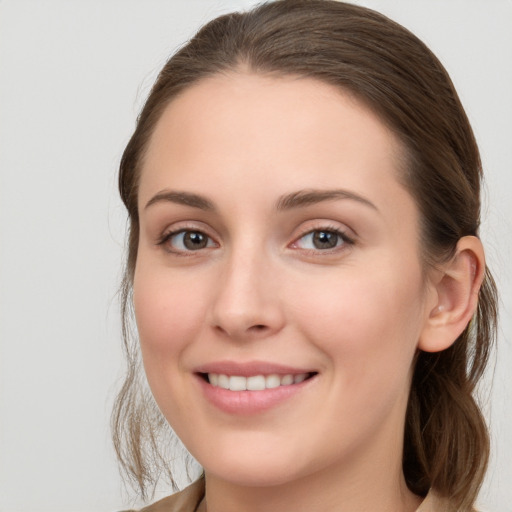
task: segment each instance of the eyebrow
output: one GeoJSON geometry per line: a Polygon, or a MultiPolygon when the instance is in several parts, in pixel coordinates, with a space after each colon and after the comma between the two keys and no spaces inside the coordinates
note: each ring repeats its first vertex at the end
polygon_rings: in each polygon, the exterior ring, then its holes
{"type": "MultiPolygon", "coordinates": [[[[325,201],[347,199],[356,201],[377,211],[379,210],[371,201],[355,193],[342,189],[324,190],[304,189],[280,197],[276,204],[276,211],[283,211],[313,205],[325,201]]],[[[197,194],[186,192],[164,190],[159,192],[149,200],[145,206],[145,209],[156,203],[167,202],[193,207],[206,211],[214,212],[216,209],[213,203],[205,197],[197,194]]]]}
{"type": "Polygon", "coordinates": [[[156,203],[165,202],[169,202],[192,207],[207,211],[215,211],[215,207],[211,201],[200,195],[192,193],[175,191],[163,190],[150,199],[145,206],[145,209],[156,203]]]}
{"type": "Polygon", "coordinates": [[[281,197],[277,202],[276,209],[279,211],[287,210],[300,207],[312,205],[325,201],[345,199],[353,200],[365,205],[377,211],[379,210],[371,201],[355,193],[342,189],[324,190],[304,189],[281,197]]]}

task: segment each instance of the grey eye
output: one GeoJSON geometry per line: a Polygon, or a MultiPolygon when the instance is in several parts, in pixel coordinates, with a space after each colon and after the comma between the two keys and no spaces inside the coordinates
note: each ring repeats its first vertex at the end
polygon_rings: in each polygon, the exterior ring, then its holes
{"type": "Polygon", "coordinates": [[[302,249],[308,249],[321,250],[332,249],[341,246],[344,242],[342,235],[338,232],[329,230],[314,230],[301,237],[295,244],[302,249]]]}
{"type": "Polygon", "coordinates": [[[337,246],[340,239],[338,233],[326,231],[315,231],[313,234],[312,242],[316,249],[328,249],[333,248],[337,246]]]}

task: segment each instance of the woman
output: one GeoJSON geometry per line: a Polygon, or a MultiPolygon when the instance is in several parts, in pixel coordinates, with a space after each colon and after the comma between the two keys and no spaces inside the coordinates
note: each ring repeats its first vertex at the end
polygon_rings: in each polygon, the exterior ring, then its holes
{"type": "Polygon", "coordinates": [[[146,510],[248,510],[388,511],[472,510],[488,459],[488,432],[472,393],[485,367],[497,319],[495,289],[478,235],[480,158],[469,123],[448,75],[433,54],[411,33],[378,13],[353,5],[327,0],[283,0],[261,6],[248,13],[223,16],[209,23],[165,65],[145,105],[120,164],[120,192],[130,217],[129,251],[124,284],[123,311],[126,320],[133,303],[145,372],[159,412],[141,383],[137,344],[130,341],[128,323],[124,333],[131,368],[112,415],[116,446],[122,464],[144,492],[168,463],[159,451],[165,419],[204,469],[204,477],[186,490],[146,510]]]}

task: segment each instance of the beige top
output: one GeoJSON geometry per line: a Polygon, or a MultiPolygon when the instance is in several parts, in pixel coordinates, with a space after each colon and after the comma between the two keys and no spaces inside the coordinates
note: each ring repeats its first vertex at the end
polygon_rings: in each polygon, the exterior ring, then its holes
{"type": "MultiPolygon", "coordinates": [[[[196,512],[204,496],[205,489],[203,477],[186,488],[182,491],[160,500],[153,504],[143,508],[139,512],[196,512]]],[[[452,512],[453,508],[447,501],[437,496],[432,492],[430,492],[419,507],[416,512],[452,512]]]]}

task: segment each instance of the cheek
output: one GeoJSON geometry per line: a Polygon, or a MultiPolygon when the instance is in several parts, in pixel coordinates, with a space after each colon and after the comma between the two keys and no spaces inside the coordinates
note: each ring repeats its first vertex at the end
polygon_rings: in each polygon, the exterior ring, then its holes
{"type": "Polygon", "coordinates": [[[302,303],[302,332],[324,353],[327,370],[329,392],[325,396],[325,407],[337,418],[330,423],[336,425],[345,424],[347,438],[368,434],[376,426],[383,425],[388,419],[395,422],[390,431],[400,431],[409,392],[413,360],[422,323],[421,284],[414,274],[403,280],[388,277],[369,271],[351,277],[347,275],[336,282],[331,282],[329,294],[321,291],[326,287],[319,287],[309,300],[302,303]],[[351,420],[346,424],[347,412],[351,420]]]}
{"type": "Polygon", "coordinates": [[[294,294],[302,300],[297,306],[295,316],[302,319],[301,328],[314,343],[328,356],[331,364],[341,370],[335,373],[345,379],[346,383],[363,381],[362,376],[368,376],[367,383],[380,379],[393,378],[393,373],[398,374],[403,378],[409,371],[423,323],[422,282],[420,268],[413,268],[408,272],[390,265],[381,267],[387,270],[369,268],[359,273],[352,269],[332,277],[328,283],[310,283],[309,294],[294,294]]]}
{"type": "Polygon", "coordinates": [[[201,316],[202,310],[198,295],[195,291],[195,287],[190,285],[190,280],[183,284],[180,279],[173,278],[170,272],[157,273],[152,269],[147,270],[142,263],[136,270],[134,278],[134,302],[135,314],[141,347],[145,365],[151,360],[162,361],[162,356],[178,353],[186,347],[187,343],[193,336],[200,324],[198,320],[201,316]]]}
{"type": "Polygon", "coordinates": [[[198,337],[201,326],[200,318],[204,316],[199,287],[191,286],[190,279],[181,279],[167,269],[158,269],[154,262],[147,264],[142,260],[136,269],[133,288],[133,299],[143,364],[147,380],[156,401],[165,417],[176,418],[185,414],[188,402],[188,396],[182,392],[183,363],[192,341],[198,337]]]}

